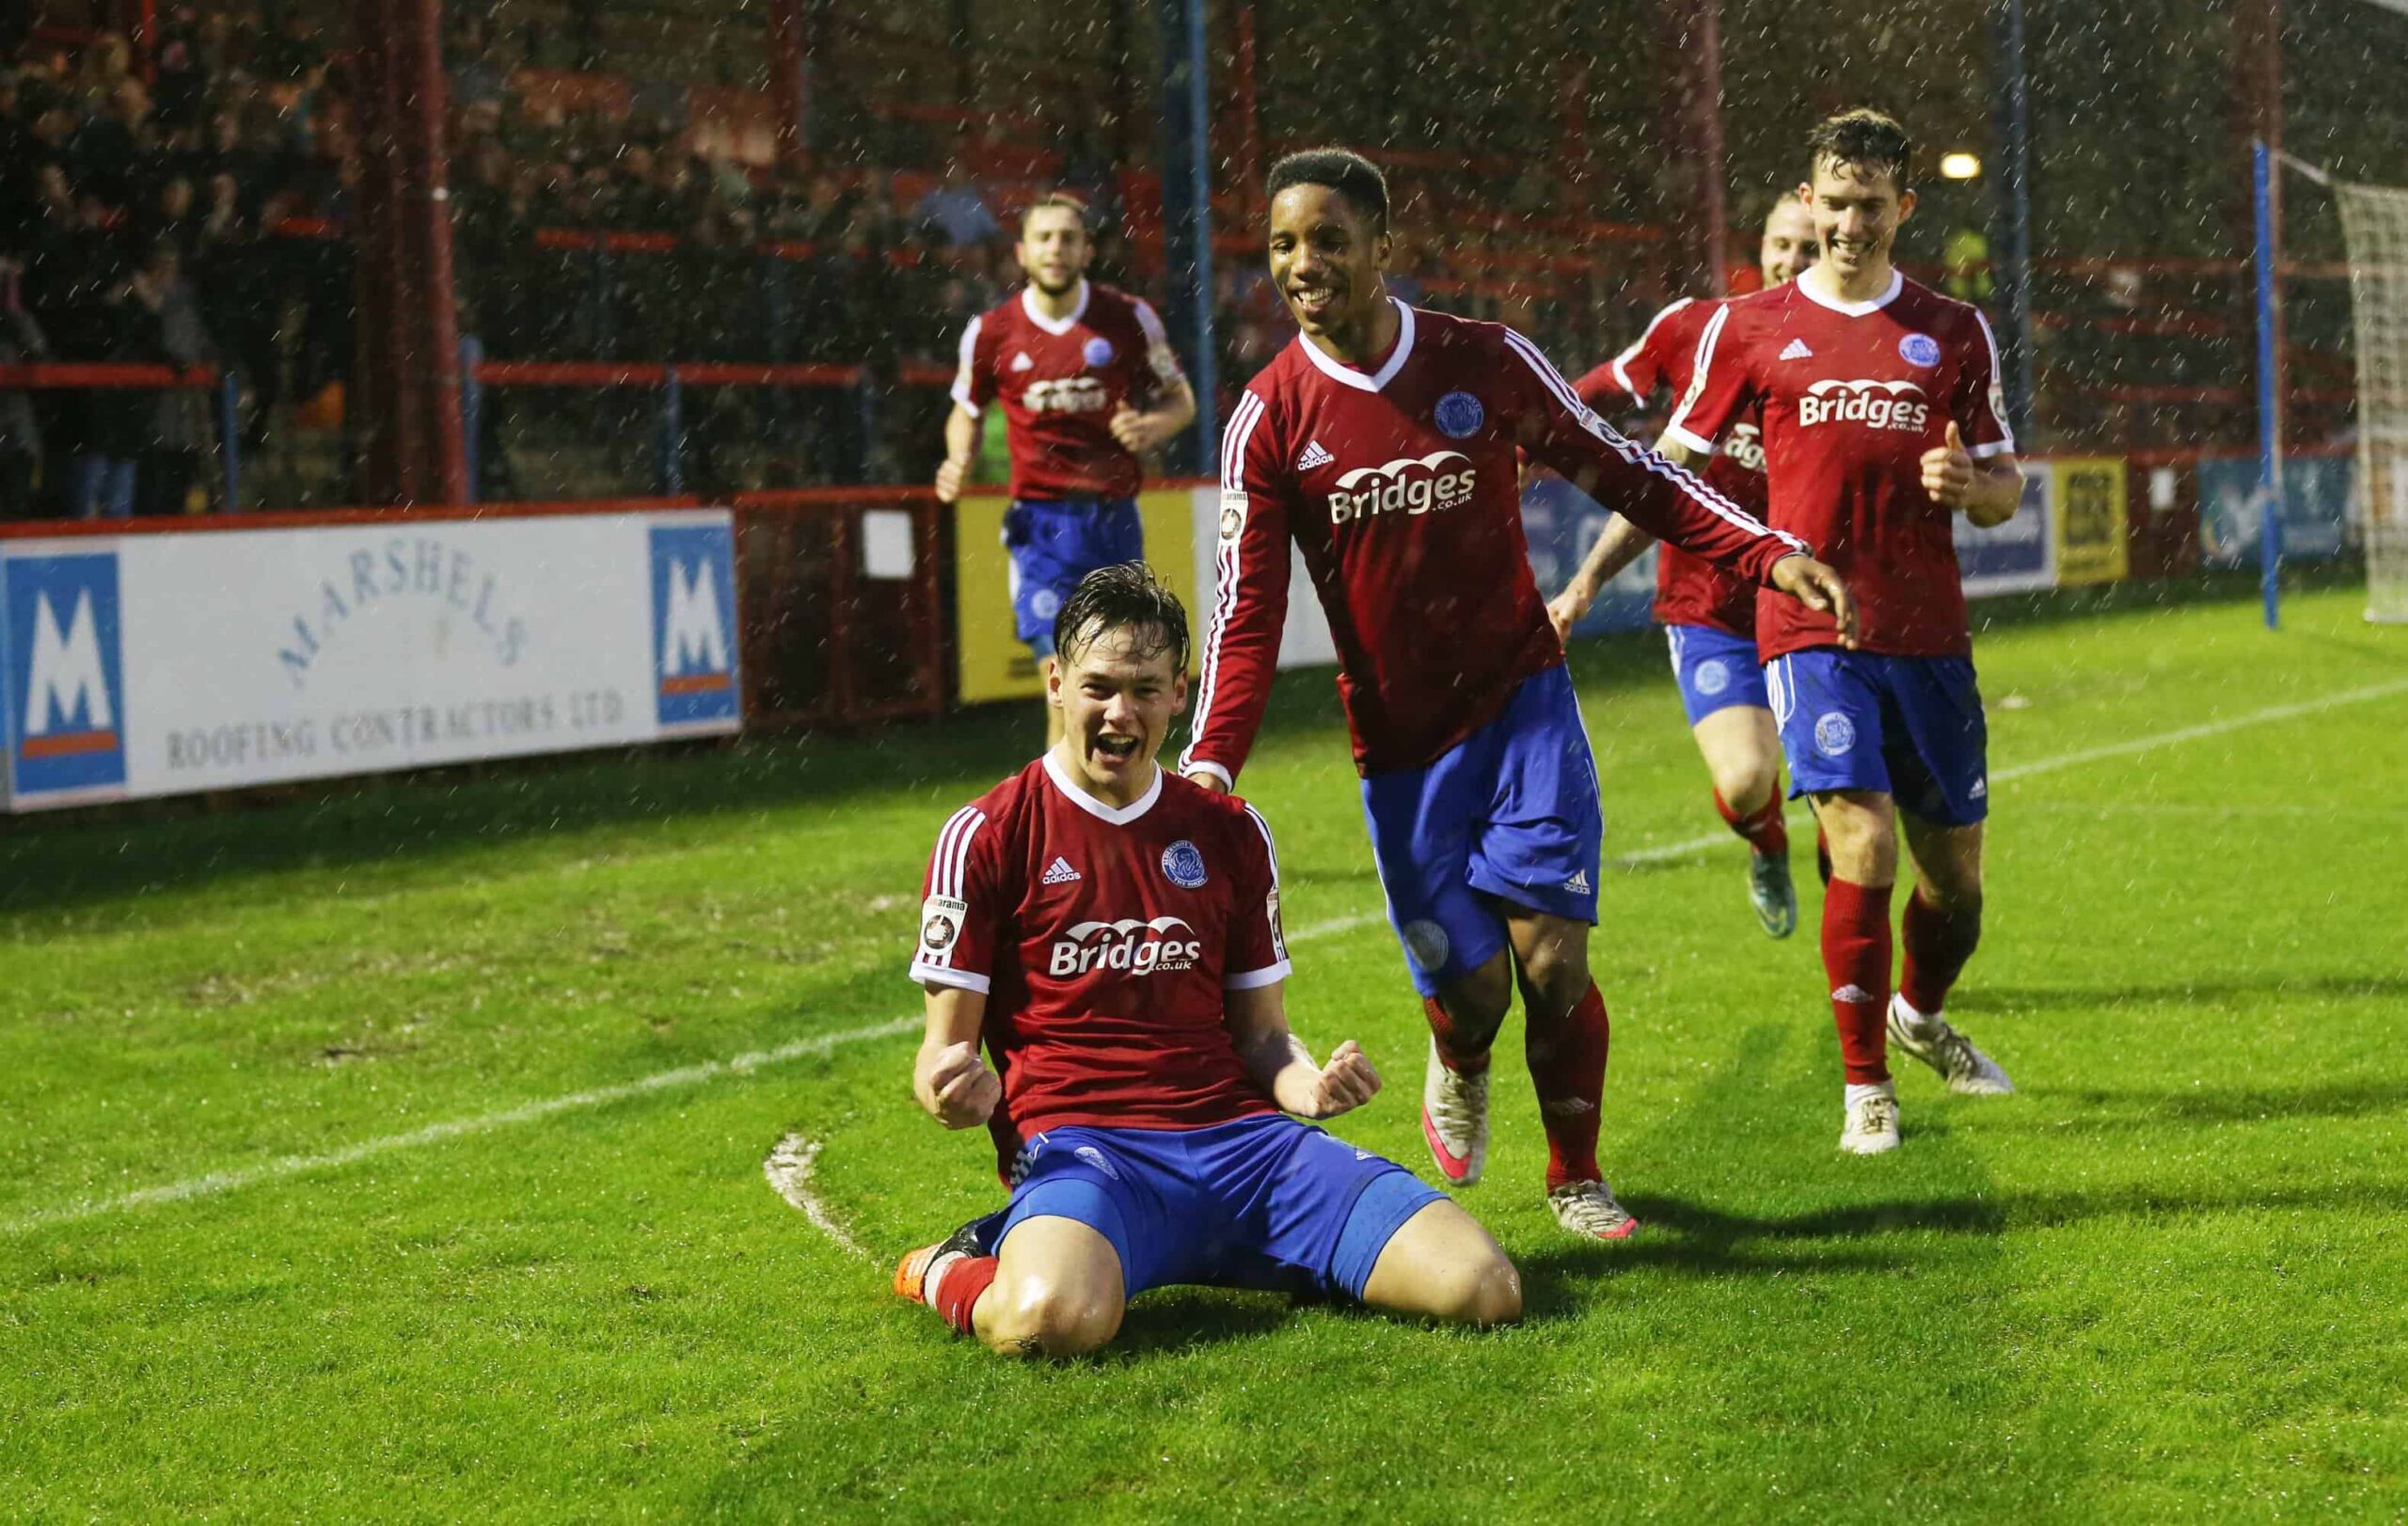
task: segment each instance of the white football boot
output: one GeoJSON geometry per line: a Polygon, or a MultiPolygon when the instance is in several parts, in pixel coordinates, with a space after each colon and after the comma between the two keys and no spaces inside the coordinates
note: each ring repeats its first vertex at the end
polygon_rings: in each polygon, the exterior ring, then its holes
{"type": "Polygon", "coordinates": [[[1888,1010],[1887,1030],[1890,1043],[1940,1073],[1951,1091],[1967,1095],[2001,1095],[2013,1093],[2015,1087],[2003,1070],[1939,1014],[1918,1014],[1898,995],[1893,994],[1888,1010]]]}
{"type": "Polygon", "coordinates": [[[1639,1228],[1639,1222],[1619,1203],[1608,1184],[1598,1181],[1570,1183],[1548,1191],[1547,1203],[1560,1226],[1573,1233],[1603,1240],[1619,1240],[1630,1237],[1639,1228]]]}
{"type": "Polygon", "coordinates": [[[1466,1076],[1445,1066],[1433,1037],[1427,1063],[1421,1118],[1425,1138],[1438,1170],[1450,1185],[1466,1186],[1476,1184],[1483,1172],[1489,1137],[1487,1071],[1466,1076]]]}
{"type": "Polygon", "coordinates": [[[1846,1105],[1845,1123],[1838,1146],[1845,1152],[1860,1154],[1875,1154],[1896,1150],[1900,1144],[1898,1106],[1893,1085],[1884,1082],[1878,1089],[1861,1094],[1846,1105]]]}

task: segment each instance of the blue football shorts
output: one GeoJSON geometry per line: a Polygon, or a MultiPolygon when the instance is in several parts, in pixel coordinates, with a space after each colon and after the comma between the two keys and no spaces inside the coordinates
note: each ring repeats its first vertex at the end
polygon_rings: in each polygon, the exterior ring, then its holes
{"type": "Polygon", "coordinates": [[[981,1221],[976,1233],[983,1252],[996,1254],[1015,1227],[1032,1217],[1059,1216],[1088,1225],[1111,1242],[1120,1260],[1127,1296],[1163,1286],[1185,1284],[1314,1294],[1359,1301],[1382,1249],[1409,1218],[1443,1195],[1397,1164],[1284,1115],[1269,1114],[1198,1129],[1142,1129],[1074,1126],[1032,1136],[1015,1162],[1016,1184],[1009,1205],[981,1221]]]}
{"type": "Polygon", "coordinates": [[[1603,830],[1599,781],[1569,671],[1560,664],[1526,678],[1499,716],[1426,767],[1375,774],[1361,781],[1375,865],[1416,990],[1427,997],[1470,974],[1506,946],[1502,901],[1594,926],[1603,830]]]}
{"type": "Polygon", "coordinates": [[[1719,710],[1736,706],[1770,708],[1753,636],[1737,636],[1712,626],[1674,624],[1665,627],[1673,669],[1688,723],[1693,726],[1719,710]]]}
{"type": "Polygon", "coordinates": [[[1055,616],[1083,577],[1101,567],[1143,559],[1142,519],[1133,498],[1109,500],[1014,501],[1004,517],[1003,543],[1008,554],[1016,634],[1042,659],[1053,655],[1055,616]]]}
{"type": "Polygon", "coordinates": [[[1946,827],[1977,823],[1987,818],[1987,725],[1972,663],[1969,658],[1896,656],[1814,647],[1782,656],[1766,667],[1767,686],[1792,778],[1791,798],[1825,791],[1850,789],[1888,793],[1902,811],[1946,827]]]}

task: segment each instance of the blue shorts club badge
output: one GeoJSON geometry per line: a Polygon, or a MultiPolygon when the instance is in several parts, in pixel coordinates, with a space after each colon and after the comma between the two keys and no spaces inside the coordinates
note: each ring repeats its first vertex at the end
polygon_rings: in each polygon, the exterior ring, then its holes
{"type": "Polygon", "coordinates": [[[1434,415],[1437,429],[1450,439],[1465,439],[1479,431],[1485,421],[1485,408],[1477,397],[1467,391],[1458,390],[1444,395],[1436,404],[1434,415]]]}
{"type": "Polygon", "coordinates": [[[1827,755],[1835,757],[1846,755],[1854,747],[1856,739],[1855,726],[1847,715],[1835,710],[1822,714],[1815,722],[1814,735],[1816,748],[1827,755]]]}
{"type": "Polygon", "coordinates": [[[1899,341],[1898,352],[1905,360],[1917,367],[1933,367],[1940,362],[1941,356],[1941,347],[1933,338],[1922,333],[1909,333],[1899,341]]]}
{"type": "Polygon", "coordinates": [[[1694,671],[1692,681],[1699,693],[1709,697],[1719,695],[1729,687],[1730,675],[1724,660],[1718,659],[1710,659],[1700,663],[1694,671]]]}
{"type": "Polygon", "coordinates": [[[1114,347],[1108,340],[1099,336],[1087,339],[1083,349],[1083,358],[1086,365],[1092,367],[1101,367],[1110,363],[1115,354],[1114,347]]]}
{"type": "Polygon", "coordinates": [[[1202,855],[1192,841],[1181,839],[1164,849],[1161,862],[1165,876],[1175,884],[1182,888],[1192,890],[1199,888],[1207,882],[1208,875],[1202,855]]]}

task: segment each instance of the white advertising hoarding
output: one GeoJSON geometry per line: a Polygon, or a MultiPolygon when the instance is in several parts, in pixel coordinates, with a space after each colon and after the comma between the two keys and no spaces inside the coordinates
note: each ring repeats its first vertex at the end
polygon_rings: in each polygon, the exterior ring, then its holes
{"type": "Polygon", "coordinates": [[[7,807],[23,810],[607,746],[737,729],[741,723],[732,515],[725,509],[483,519],[430,518],[285,530],[224,530],[0,541],[0,734],[7,741],[7,807]]]}

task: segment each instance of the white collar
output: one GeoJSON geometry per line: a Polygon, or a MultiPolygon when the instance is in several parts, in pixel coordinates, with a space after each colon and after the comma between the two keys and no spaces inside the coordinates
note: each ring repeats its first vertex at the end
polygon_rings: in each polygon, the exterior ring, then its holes
{"type": "Polygon", "coordinates": [[[1372,392],[1381,391],[1404,364],[1414,345],[1416,330],[1415,309],[1391,296],[1390,300],[1400,314],[1401,326],[1396,343],[1388,358],[1375,376],[1330,358],[1301,332],[1296,340],[1313,364],[1324,374],[1348,386],[1372,392]]]}
{"type": "Polygon", "coordinates": [[[1046,316],[1038,306],[1036,289],[1033,283],[1022,288],[1022,302],[1024,312],[1037,326],[1052,335],[1059,336],[1067,334],[1080,322],[1088,308],[1092,288],[1083,276],[1079,281],[1077,300],[1069,316],[1056,321],[1046,316]]]}
{"type": "Polygon", "coordinates": [[[1903,289],[1903,273],[1893,268],[1891,281],[1880,295],[1861,302],[1847,303],[1824,295],[1817,291],[1817,282],[1810,278],[1811,272],[1798,278],[1793,283],[1809,300],[1845,316],[1859,317],[1879,310],[1897,297],[1903,289]]]}
{"type": "Polygon", "coordinates": [[[1141,818],[1154,805],[1163,789],[1164,771],[1157,762],[1153,779],[1147,791],[1129,805],[1120,808],[1108,805],[1080,787],[1071,780],[1049,748],[1043,759],[1049,779],[1064,796],[1089,814],[1112,825],[1125,825],[1141,818]]]}

